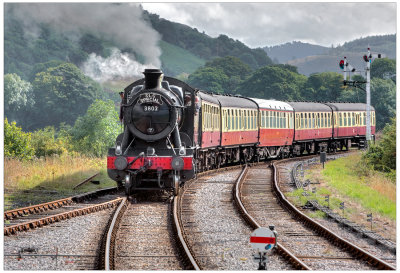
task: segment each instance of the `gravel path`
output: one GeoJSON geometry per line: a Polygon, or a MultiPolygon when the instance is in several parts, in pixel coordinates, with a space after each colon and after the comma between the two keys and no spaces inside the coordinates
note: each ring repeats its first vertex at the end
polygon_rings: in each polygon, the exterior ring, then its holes
{"type": "Polygon", "coordinates": [[[115,208],[73,218],[46,226],[35,230],[19,233],[16,235],[4,237],[4,270],[86,270],[92,270],[96,269],[96,262],[101,238],[111,214],[115,208]],[[28,255],[33,254],[50,255],[52,256],[23,256],[24,254],[28,255]],[[22,258],[18,257],[19,251],[23,251],[22,258]],[[34,250],[29,253],[28,249],[34,250]],[[75,255],[73,256],[63,256],[65,255],[75,255]],[[9,255],[16,255],[18,256],[7,256],[9,255]],[[58,256],[54,255],[58,252],[58,256]]]}
{"type": "MultiPolygon", "coordinates": [[[[220,173],[203,177],[194,183],[185,193],[182,208],[182,219],[189,243],[204,270],[257,270],[259,262],[253,259],[253,252],[249,242],[249,238],[252,231],[245,223],[238,212],[233,202],[232,193],[232,189],[237,178],[241,170],[235,170],[227,172],[220,173]]],[[[268,270],[276,270],[289,269],[283,260],[277,255],[269,254],[268,270]]]]}

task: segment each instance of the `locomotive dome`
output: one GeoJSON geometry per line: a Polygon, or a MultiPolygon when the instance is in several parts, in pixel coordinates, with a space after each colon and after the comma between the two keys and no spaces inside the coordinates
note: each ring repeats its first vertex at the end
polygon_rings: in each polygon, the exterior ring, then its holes
{"type": "Polygon", "coordinates": [[[180,96],[182,92],[179,87],[174,86],[170,86],[168,82],[163,81],[163,74],[161,70],[157,69],[146,69],[144,73],[145,77],[144,81],[144,85],[140,85],[133,88],[128,95],[128,103],[125,110],[125,116],[128,127],[135,136],[141,139],[149,141],[155,141],[168,136],[181,121],[182,113],[181,107],[183,98],[180,96]]]}

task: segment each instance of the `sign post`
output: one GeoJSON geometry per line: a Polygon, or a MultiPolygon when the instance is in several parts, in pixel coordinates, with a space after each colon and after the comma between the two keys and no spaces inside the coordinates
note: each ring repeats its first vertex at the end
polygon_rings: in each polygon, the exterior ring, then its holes
{"type": "Polygon", "coordinates": [[[276,246],[277,242],[277,233],[272,224],[269,228],[261,227],[253,231],[250,237],[250,243],[253,249],[257,250],[259,257],[254,258],[259,260],[259,265],[258,270],[267,270],[267,252],[271,250],[276,246]]]}
{"type": "Polygon", "coordinates": [[[324,168],[324,163],[326,162],[326,152],[320,152],[320,163],[322,163],[323,165],[323,170],[324,168]]]}

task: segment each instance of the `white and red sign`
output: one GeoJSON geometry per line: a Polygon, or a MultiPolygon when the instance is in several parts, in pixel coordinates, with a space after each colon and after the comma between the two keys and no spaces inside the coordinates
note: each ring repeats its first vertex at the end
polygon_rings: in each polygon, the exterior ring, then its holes
{"type": "Polygon", "coordinates": [[[272,249],[275,246],[276,242],[276,237],[275,233],[268,228],[262,227],[261,227],[253,231],[253,232],[250,237],[250,243],[253,249],[255,249],[259,251],[260,252],[265,252],[272,249]]]}

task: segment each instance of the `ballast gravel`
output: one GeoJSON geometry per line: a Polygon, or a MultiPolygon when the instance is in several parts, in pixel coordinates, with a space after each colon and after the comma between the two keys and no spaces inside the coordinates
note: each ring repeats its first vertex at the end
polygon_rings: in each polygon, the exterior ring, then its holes
{"type": "Polygon", "coordinates": [[[11,236],[4,236],[4,270],[87,270],[91,270],[95,269],[101,238],[111,214],[115,209],[108,209],[83,216],[76,217],[26,232],[21,232],[11,236]],[[40,255],[49,255],[47,256],[39,256],[40,255]],[[38,254],[38,257],[33,255],[38,254]]]}

